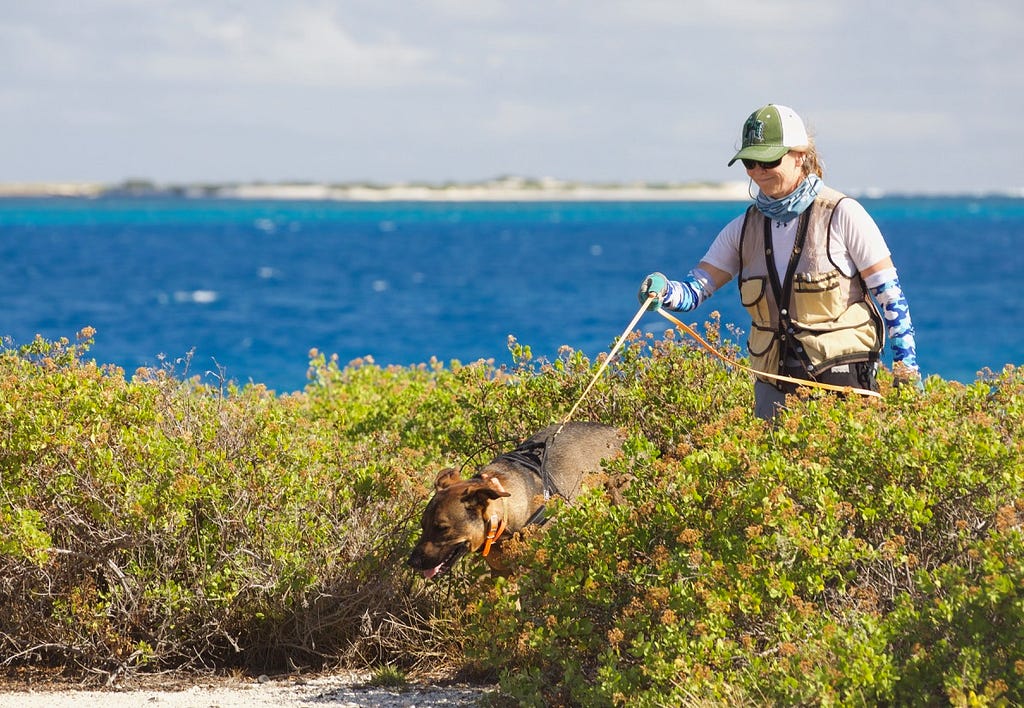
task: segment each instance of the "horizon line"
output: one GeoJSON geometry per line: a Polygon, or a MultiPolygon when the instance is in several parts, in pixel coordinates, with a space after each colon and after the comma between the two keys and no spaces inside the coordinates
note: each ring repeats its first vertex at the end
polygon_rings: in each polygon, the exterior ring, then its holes
{"type": "MultiPolygon", "coordinates": [[[[437,182],[415,180],[386,183],[370,180],[341,182],[306,180],[249,180],[159,182],[145,178],[127,178],[118,182],[86,181],[22,181],[0,182],[0,198],[25,197],[79,197],[83,198],[165,196],[197,198],[365,201],[535,201],[620,199],[625,200],[708,200],[747,201],[751,198],[748,181],[653,181],[635,180],[619,182],[572,180],[550,177],[503,176],[475,181],[448,180],[437,182]]],[[[1024,198],[1024,187],[989,190],[939,190],[933,189],[899,190],[867,187],[859,189],[844,190],[852,196],[870,198],[893,197],[995,197],[1024,198]]]]}

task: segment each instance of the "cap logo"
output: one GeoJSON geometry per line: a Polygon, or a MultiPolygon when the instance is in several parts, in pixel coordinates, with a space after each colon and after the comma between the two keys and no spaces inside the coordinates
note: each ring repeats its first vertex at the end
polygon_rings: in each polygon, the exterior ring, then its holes
{"type": "Polygon", "coordinates": [[[765,123],[754,116],[750,116],[744,125],[743,138],[743,145],[746,146],[763,143],[765,141],[764,136],[765,123]]]}

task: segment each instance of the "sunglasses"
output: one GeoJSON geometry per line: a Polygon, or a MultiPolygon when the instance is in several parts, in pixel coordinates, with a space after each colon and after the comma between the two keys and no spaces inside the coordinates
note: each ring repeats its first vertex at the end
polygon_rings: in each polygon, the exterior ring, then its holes
{"type": "Polygon", "coordinates": [[[782,160],[781,158],[769,162],[765,162],[743,158],[742,163],[747,170],[751,170],[759,166],[766,170],[772,169],[779,166],[782,160]]]}

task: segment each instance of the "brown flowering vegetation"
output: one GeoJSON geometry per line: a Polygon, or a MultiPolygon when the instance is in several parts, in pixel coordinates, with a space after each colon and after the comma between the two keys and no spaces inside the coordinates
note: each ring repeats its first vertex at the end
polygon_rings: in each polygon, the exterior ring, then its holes
{"type": "MultiPolygon", "coordinates": [[[[674,336],[635,335],[581,404],[574,418],[618,425],[630,435],[623,456],[608,462],[604,479],[629,482],[595,486],[571,505],[552,499],[546,529],[507,545],[517,571],[511,579],[491,579],[479,558],[467,558],[439,581],[426,582],[404,566],[432,480],[444,466],[471,469],[567,414],[601,363],[565,347],[553,361],[535,361],[528,347],[510,339],[511,364],[437,362],[411,367],[380,367],[368,358],[345,365],[312,351],[307,388],[281,396],[261,386],[181,377],[164,368],[125,373],[86,359],[93,332],[83,331],[78,342],[38,340],[0,350],[0,666],[10,673],[42,668],[111,681],[132,672],[178,669],[284,670],[379,666],[411,671],[443,667],[499,678],[508,697],[524,705],[1024,704],[1024,373],[1010,366],[967,385],[930,378],[924,394],[894,387],[883,372],[883,402],[812,394],[794,399],[774,426],[752,418],[750,381],[674,336]]],[[[738,355],[711,320],[708,338],[738,355]]]]}

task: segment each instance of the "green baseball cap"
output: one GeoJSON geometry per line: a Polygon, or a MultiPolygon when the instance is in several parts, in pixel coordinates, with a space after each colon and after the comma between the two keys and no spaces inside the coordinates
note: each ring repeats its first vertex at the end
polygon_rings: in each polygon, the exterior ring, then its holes
{"type": "Polygon", "coordinates": [[[781,158],[793,148],[809,145],[808,135],[802,120],[790,107],[774,104],[768,104],[751,114],[743,125],[742,134],[742,147],[728,163],[729,167],[739,159],[751,159],[763,162],[770,162],[781,158]]]}

